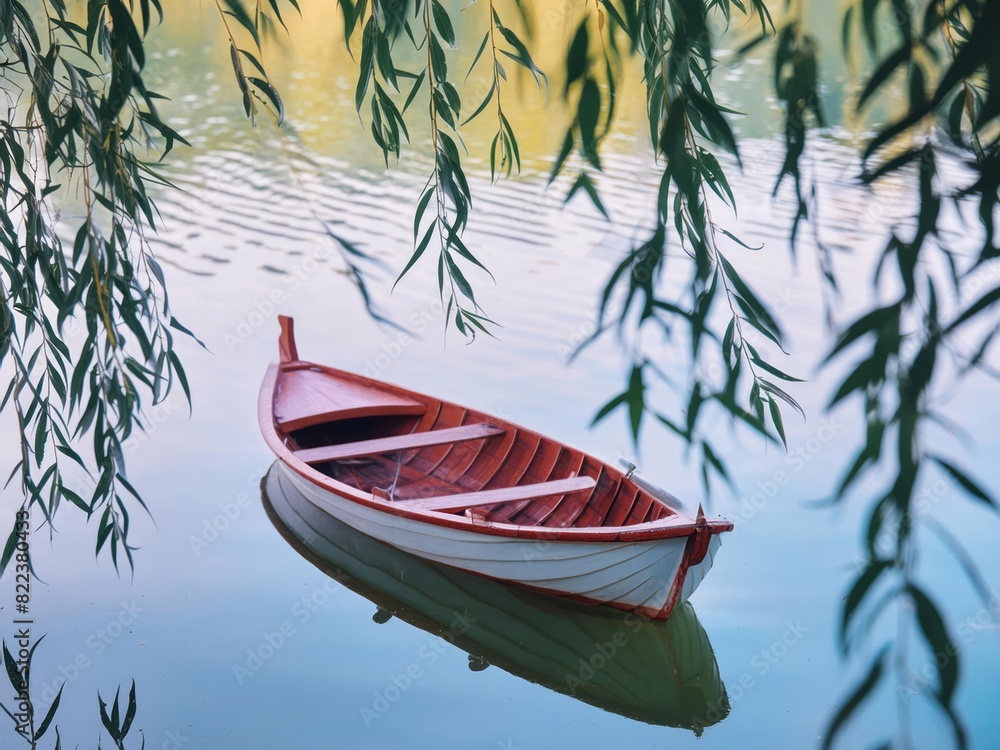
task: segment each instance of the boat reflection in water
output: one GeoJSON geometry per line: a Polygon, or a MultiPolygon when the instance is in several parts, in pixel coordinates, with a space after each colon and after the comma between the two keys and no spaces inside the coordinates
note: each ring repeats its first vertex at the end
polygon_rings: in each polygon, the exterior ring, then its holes
{"type": "Polygon", "coordinates": [[[263,503],[271,521],[293,548],[322,571],[377,605],[376,622],[384,622],[393,616],[443,638],[469,654],[469,669],[478,670],[493,665],[520,677],[598,707],[646,723],[691,729],[697,733],[728,715],[729,702],[708,637],[688,602],[678,606],[666,622],[657,622],[603,607],[588,606],[534,593],[418,558],[362,534],[313,506],[274,465],[262,482],[263,503]]]}

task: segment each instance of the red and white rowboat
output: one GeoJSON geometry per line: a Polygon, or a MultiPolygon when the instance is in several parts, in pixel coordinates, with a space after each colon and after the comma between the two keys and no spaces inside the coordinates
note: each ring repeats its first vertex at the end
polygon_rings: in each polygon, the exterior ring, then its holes
{"type": "Polygon", "coordinates": [[[269,519],[294,550],[338,583],[371,601],[379,608],[371,620],[382,625],[393,617],[437,636],[468,653],[470,670],[479,671],[490,665],[583,702],[645,723],[691,729],[700,737],[703,728],[714,725],[728,716],[730,704],[710,640],[690,603],[678,604],[667,622],[657,622],[607,608],[580,605],[564,599],[534,593],[412,556],[359,532],[319,509],[292,486],[277,460],[261,482],[262,501],[269,519]]]}
{"type": "Polygon", "coordinates": [[[281,462],[281,471],[312,504],[361,532],[417,556],[499,580],[593,604],[605,604],[656,619],[666,619],[674,607],[693,593],[711,566],[723,532],[732,530],[731,521],[706,518],[700,507],[696,519],[682,515],[619,470],[584,453],[502,419],[358,375],[298,359],[291,318],[281,317],[280,361],[269,368],[260,392],[259,421],[264,437],[281,462]]]}

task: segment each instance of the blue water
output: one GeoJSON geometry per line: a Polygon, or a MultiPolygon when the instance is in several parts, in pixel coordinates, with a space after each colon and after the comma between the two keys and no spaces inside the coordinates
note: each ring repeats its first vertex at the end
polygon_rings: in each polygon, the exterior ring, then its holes
{"type": "MultiPolygon", "coordinates": [[[[730,257],[783,319],[791,342],[785,368],[810,379],[793,390],[808,419],[788,418],[788,455],[718,420],[713,434],[741,489],[735,498],[718,486],[708,509],[737,523],[692,604],[726,689],[731,713],[697,738],[689,729],[656,726],[608,712],[493,666],[472,672],[467,652],[397,618],[376,625],[374,603],[331,580],[286,543],[265,515],[258,486],[272,459],[257,430],[256,393],[265,366],[276,357],[277,313],[295,316],[301,356],[369,374],[509,418],[610,460],[636,454],[620,414],[588,430],[593,413],[623,386],[627,363],[615,342],[604,339],[567,365],[567,353],[592,330],[597,293],[620,253],[647,226],[657,179],[640,126],[608,144],[602,190],[614,220],[610,226],[580,200],[562,209],[559,185],[545,189],[545,160],[529,161],[521,178],[489,189],[482,159],[473,172],[478,198],[467,238],[497,279],[476,278],[481,304],[504,327],[468,346],[444,327],[430,262],[421,265],[390,295],[394,270],[373,273],[370,284],[379,309],[420,335],[407,337],[368,319],[316,217],[397,269],[410,253],[411,210],[428,166],[419,154],[388,173],[353,112],[350,68],[316,80],[335,55],[313,34],[298,59],[288,51],[289,117],[306,144],[278,146],[270,128],[244,126],[222,52],[195,58],[214,32],[169,26],[156,37],[172,119],[197,148],[172,155],[170,175],[186,192],[162,194],[163,228],[153,245],[167,268],[174,309],[208,346],[180,343],[194,394],[191,413],[179,397],[152,413],[149,434],[127,445],[131,481],[143,489],[154,519],[135,517],[136,574],[117,576],[107,560],[93,561],[93,528],[64,513],[53,541],[37,532],[31,549],[41,577],[32,590],[33,633],[48,635],[36,653],[33,681],[43,706],[65,680],[58,722],[65,745],[88,746],[101,728],[96,699],[137,682],[137,726],[150,748],[502,748],[593,747],[801,748],[814,746],[845,693],[892,626],[874,634],[859,660],[844,661],[835,646],[840,606],[858,562],[865,494],[833,510],[816,509],[856,449],[857,404],[824,412],[840,371],[817,367],[829,346],[811,241],[803,238],[796,263],[786,249],[791,202],[769,197],[782,145],[745,126],[744,175],[732,177],[741,215],[728,223],[765,252],[731,251],[730,257]]],[[[873,197],[853,187],[855,134],[841,127],[816,140],[813,168],[822,194],[821,228],[828,242],[851,249],[836,255],[846,297],[835,313],[841,322],[870,302],[869,272],[889,217],[905,215],[908,197],[890,185],[873,197]]],[[[993,746],[1000,615],[978,602],[953,559],[929,536],[922,545],[921,578],[948,612],[964,657],[958,704],[974,747],[993,746]]],[[[968,446],[942,433],[931,437],[990,487],[999,488],[996,385],[975,376],[939,399],[976,441],[968,446]]],[[[963,499],[955,484],[928,477],[926,510],[959,534],[992,587],[1000,589],[996,515],[963,499]]],[[[695,506],[703,498],[699,477],[679,441],[647,424],[637,460],[649,478],[695,506]]],[[[895,686],[891,685],[844,738],[844,747],[866,746],[897,731],[895,686]]],[[[908,702],[920,747],[944,747],[951,736],[924,693],[908,702]]],[[[774,114],[754,93],[760,74],[732,74],[726,94],[774,114]]],[[[539,155],[556,151],[538,114],[521,124],[539,155]]],[[[20,741],[3,724],[0,744],[14,748],[20,741]]],[[[4,523],[18,498],[4,490],[4,523]]],[[[17,443],[9,429],[1,434],[6,456],[17,443]]],[[[661,361],[686,361],[666,343],[661,361]]],[[[971,279],[969,286],[997,281],[995,273],[971,279]]],[[[13,582],[4,579],[4,618],[13,582]]],[[[652,394],[671,405],[671,393],[652,394]]]]}

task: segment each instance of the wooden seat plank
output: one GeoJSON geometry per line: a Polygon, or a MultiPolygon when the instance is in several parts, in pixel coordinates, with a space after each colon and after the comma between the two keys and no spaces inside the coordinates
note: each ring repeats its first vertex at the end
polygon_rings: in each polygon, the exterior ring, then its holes
{"type": "Polygon", "coordinates": [[[457,511],[473,507],[584,491],[592,489],[596,483],[593,477],[571,477],[546,482],[443,496],[393,501],[394,506],[408,509],[438,511],[444,512],[457,511]]]}
{"type": "Polygon", "coordinates": [[[477,423],[453,428],[426,431],[376,439],[304,449],[293,452],[297,458],[308,464],[388,453],[464,441],[488,438],[506,432],[502,427],[486,423],[477,423]]]}
{"type": "Polygon", "coordinates": [[[361,383],[338,379],[314,367],[302,368],[291,366],[283,371],[278,387],[274,404],[274,420],[285,432],[289,432],[329,421],[368,416],[401,415],[421,415],[426,411],[427,405],[418,401],[390,391],[361,383]]]}

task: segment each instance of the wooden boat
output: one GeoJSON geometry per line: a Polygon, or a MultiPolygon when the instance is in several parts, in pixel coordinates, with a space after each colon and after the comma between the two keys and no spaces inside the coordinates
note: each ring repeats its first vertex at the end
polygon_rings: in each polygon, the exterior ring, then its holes
{"type": "Polygon", "coordinates": [[[711,566],[723,533],[733,528],[725,519],[707,519],[700,507],[696,518],[687,517],[639,487],[627,474],[580,451],[505,420],[361,376],[299,359],[291,319],[281,316],[280,361],[268,368],[259,397],[259,421],[265,438],[292,483],[319,508],[360,531],[414,555],[496,579],[591,604],[605,604],[656,619],[666,619],[674,607],[692,594],[711,566]]]}
{"type": "Polygon", "coordinates": [[[394,617],[439,637],[469,654],[469,668],[476,672],[491,666],[594,706],[644,723],[690,729],[697,734],[728,716],[729,701],[710,642],[690,603],[679,604],[667,622],[658,622],[605,608],[588,606],[534,592],[421,559],[370,538],[319,509],[300,492],[277,461],[261,482],[263,505],[276,529],[298,553],[336,581],[374,603],[378,608],[373,619],[380,624],[394,617]]]}

